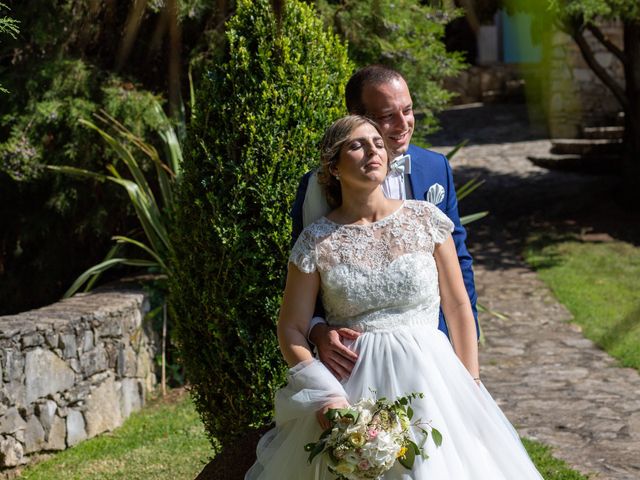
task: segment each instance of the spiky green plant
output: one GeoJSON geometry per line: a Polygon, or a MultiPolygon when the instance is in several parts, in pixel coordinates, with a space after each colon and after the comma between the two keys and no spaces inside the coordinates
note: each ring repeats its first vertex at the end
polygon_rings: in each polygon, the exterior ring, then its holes
{"type": "Polygon", "coordinates": [[[154,107],[157,115],[162,119],[161,126],[158,132],[165,149],[164,161],[154,146],[137,136],[115,119],[103,111],[95,116],[99,121],[113,130],[113,135],[89,120],[81,120],[82,124],[98,133],[114,151],[131,178],[126,178],[115,163],[107,166],[108,174],[95,172],[70,166],[46,166],[53,171],[96,180],[100,182],[112,182],[125,189],[134,209],[145,237],[145,241],[122,235],[114,236],[115,244],[109,251],[103,261],[87,269],[75,280],[63,297],[69,297],[84,286],[86,291],[90,289],[102,273],[117,265],[125,265],[152,268],[164,275],[169,275],[168,257],[173,251],[168,231],[168,223],[174,201],[174,184],[179,175],[182,161],[182,151],[175,130],[157,102],[154,107]],[[137,157],[132,153],[133,148],[150,160],[154,168],[159,194],[155,193],[153,188],[137,157]],[[124,245],[131,245],[142,255],[138,257],[122,256],[124,245]]]}

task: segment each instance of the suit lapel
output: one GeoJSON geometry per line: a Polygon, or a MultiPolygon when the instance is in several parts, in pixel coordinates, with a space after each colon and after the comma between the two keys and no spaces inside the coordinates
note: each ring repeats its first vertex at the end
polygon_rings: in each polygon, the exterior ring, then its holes
{"type": "Polygon", "coordinates": [[[411,185],[411,190],[413,199],[420,200],[425,200],[426,178],[427,173],[423,162],[414,161],[414,157],[417,160],[419,153],[411,144],[407,152],[412,157],[411,166],[411,174],[408,175],[411,185]]]}

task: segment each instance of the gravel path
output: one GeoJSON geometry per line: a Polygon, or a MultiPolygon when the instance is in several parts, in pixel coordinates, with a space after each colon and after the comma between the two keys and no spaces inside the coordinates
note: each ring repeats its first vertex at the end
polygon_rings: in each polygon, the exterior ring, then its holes
{"type": "Polygon", "coordinates": [[[570,323],[571,315],[521,259],[522,236],[527,232],[529,219],[556,216],[568,211],[589,209],[611,194],[613,179],[572,173],[550,172],[532,165],[526,158],[527,154],[544,152],[551,146],[542,131],[530,127],[526,109],[521,105],[476,106],[447,111],[442,115],[443,133],[429,138],[435,149],[444,152],[465,137],[472,141],[452,161],[457,183],[478,176],[486,181],[485,185],[461,203],[462,214],[483,209],[492,211],[489,218],[470,226],[468,243],[474,257],[479,303],[506,316],[502,318],[483,313],[481,319],[485,341],[481,348],[482,375],[486,385],[522,435],[552,445],[555,454],[580,471],[591,474],[594,479],[640,480],[640,374],[635,370],[617,367],[613,359],[581,335],[579,327],[570,323]]]}

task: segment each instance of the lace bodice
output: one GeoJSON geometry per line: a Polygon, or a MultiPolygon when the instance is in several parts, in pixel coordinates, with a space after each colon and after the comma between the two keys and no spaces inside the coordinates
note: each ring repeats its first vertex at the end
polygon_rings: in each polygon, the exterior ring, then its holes
{"type": "Polygon", "coordinates": [[[398,210],[380,221],[364,225],[344,225],[335,223],[324,217],[304,229],[293,248],[289,259],[302,271],[308,273],[318,270],[321,280],[321,292],[328,322],[333,325],[343,325],[364,331],[392,328],[402,325],[426,323],[438,328],[439,296],[437,272],[433,255],[435,244],[444,242],[453,229],[453,223],[436,207],[428,202],[407,200],[398,210]]]}

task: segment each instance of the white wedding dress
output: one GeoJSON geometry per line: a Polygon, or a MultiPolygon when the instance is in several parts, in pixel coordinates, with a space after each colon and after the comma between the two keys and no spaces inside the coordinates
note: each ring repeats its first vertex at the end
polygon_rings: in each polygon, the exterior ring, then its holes
{"type": "Polygon", "coordinates": [[[442,444],[438,449],[429,438],[425,446],[429,459],[417,458],[412,470],[407,470],[398,463],[384,476],[385,480],[405,479],[446,480],[517,480],[542,479],[529,458],[513,428],[485,388],[477,385],[455,354],[447,337],[438,329],[439,303],[438,275],[433,254],[435,244],[442,243],[453,229],[453,223],[431,203],[407,200],[396,212],[381,220],[368,225],[340,225],[323,217],[303,230],[289,258],[303,272],[320,272],[323,302],[329,323],[359,330],[364,333],[350,346],[359,356],[351,376],[340,384],[319,361],[301,363],[289,371],[288,384],[277,393],[275,401],[276,427],[263,436],[258,446],[256,462],[246,475],[246,480],[327,480],[335,478],[327,469],[322,456],[317,456],[310,466],[303,446],[317,440],[321,432],[314,413],[329,397],[346,396],[351,403],[374,395],[391,399],[414,392],[422,392],[425,398],[413,400],[414,419],[432,423],[443,435],[442,444]]]}

